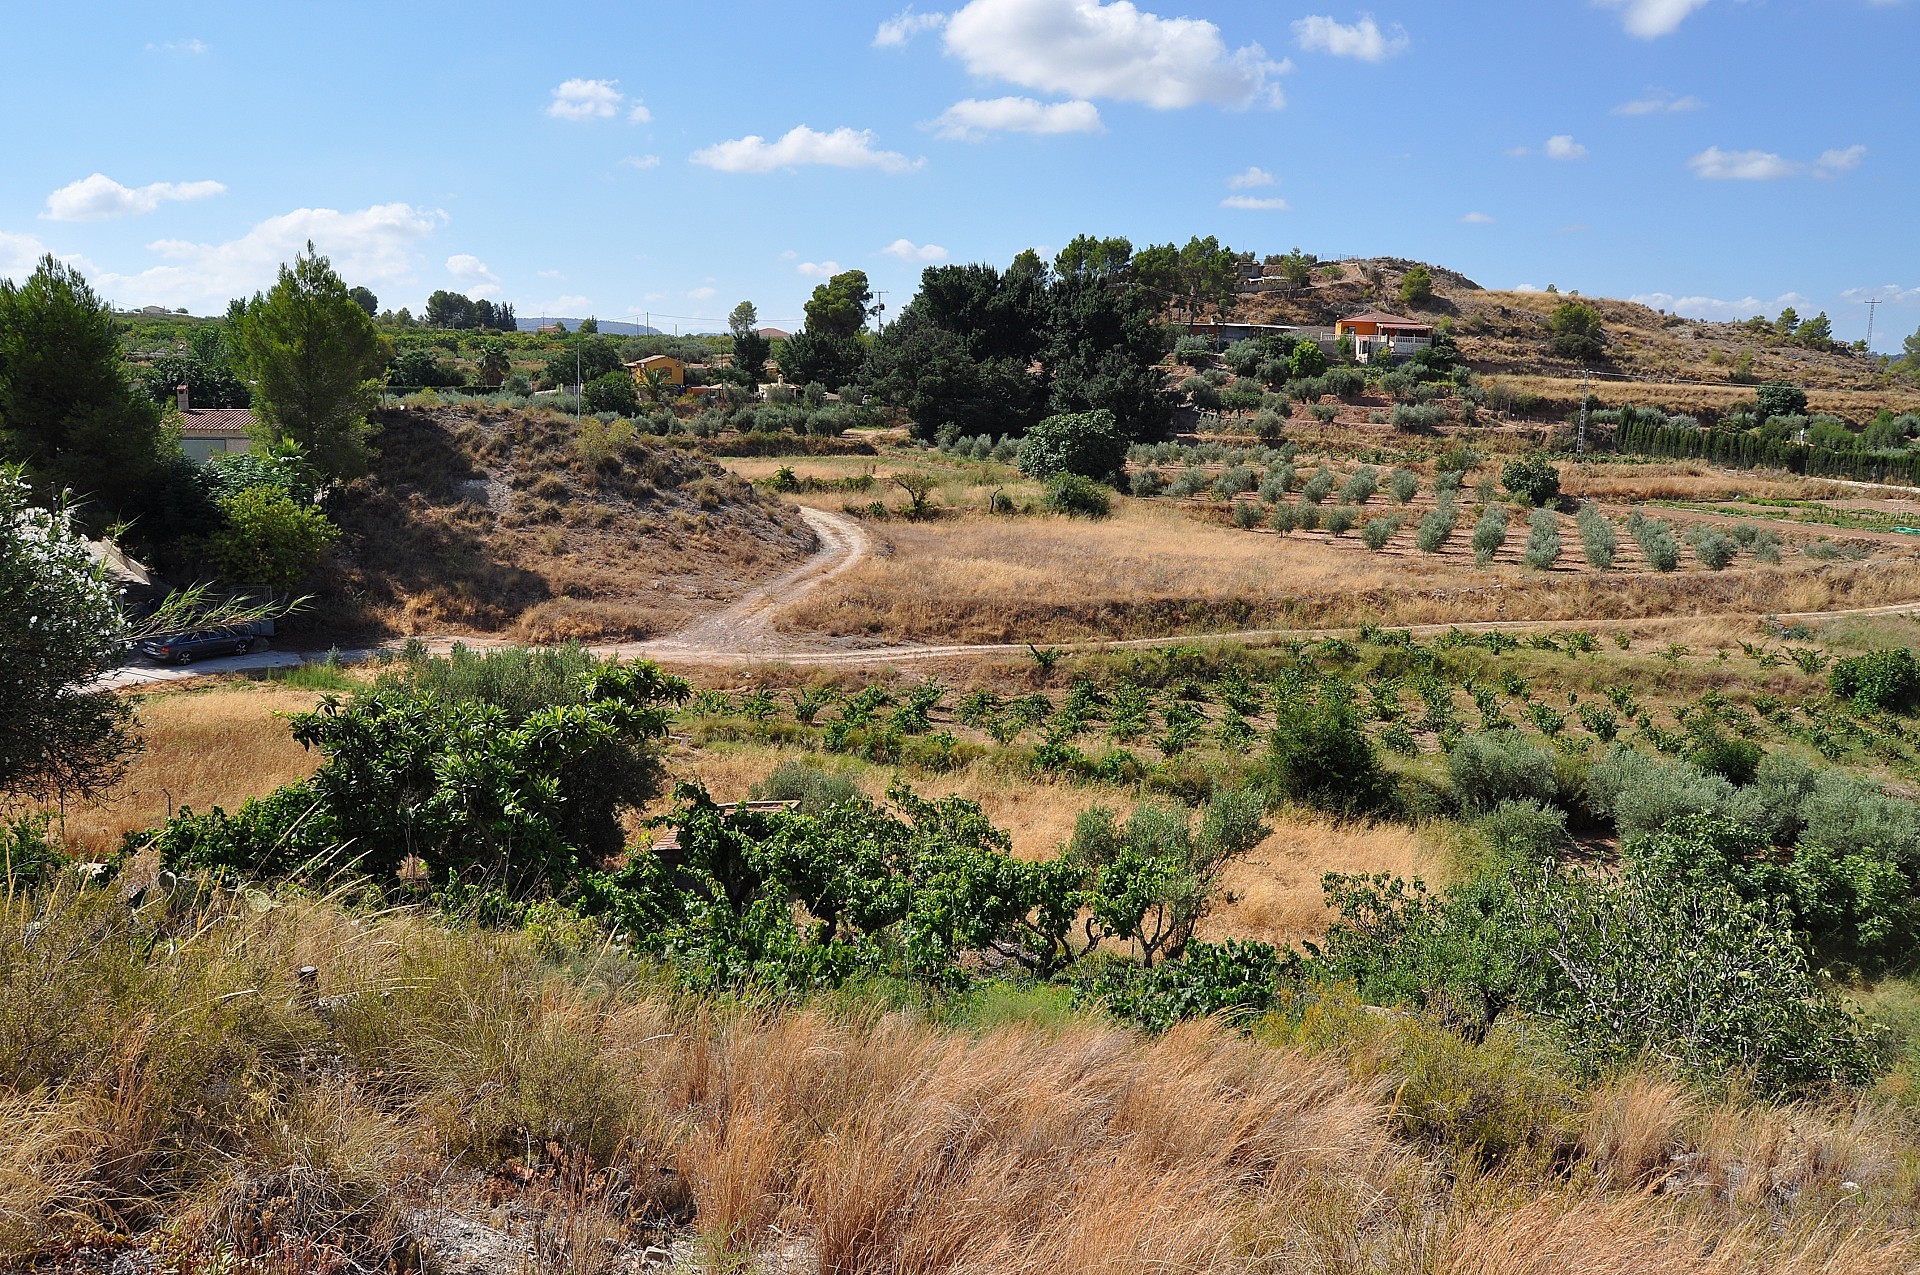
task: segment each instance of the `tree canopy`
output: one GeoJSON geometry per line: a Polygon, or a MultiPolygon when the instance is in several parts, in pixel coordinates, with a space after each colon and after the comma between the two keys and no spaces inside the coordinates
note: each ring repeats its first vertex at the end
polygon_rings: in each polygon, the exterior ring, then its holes
{"type": "Polygon", "coordinates": [[[729,315],[729,329],[733,342],[733,366],[742,376],[750,388],[758,384],[764,372],[765,364],[771,352],[771,342],[758,331],[759,323],[756,309],[751,301],[741,301],[729,315]]]}
{"type": "Polygon", "coordinates": [[[370,461],[373,427],[366,415],[377,401],[380,373],[391,357],[391,348],[324,256],[309,245],[291,266],[282,265],[275,288],[246,302],[235,301],[229,312],[241,367],[254,392],[256,414],[276,436],[297,442],[320,471],[339,478],[362,474],[370,461]]]}
{"type": "Polygon", "coordinates": [[[862,329],[868,316],[872,295],[867,275],[861,270],[849,270],[832,276],[827,282],[817,286],[805,306],[806,330],[814,335],[852,338],[862,329]]]}

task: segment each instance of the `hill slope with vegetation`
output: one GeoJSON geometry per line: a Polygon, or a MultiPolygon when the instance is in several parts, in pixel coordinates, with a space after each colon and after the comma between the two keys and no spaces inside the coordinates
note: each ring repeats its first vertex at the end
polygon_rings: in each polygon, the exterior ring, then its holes
{"type": "Polygon", "coordinates": [[[380,459],[372,473],[343,487],[328,505],[343,529],[335,576],[324,592],[322,620],[336,627],[411,632],[499,633],[534,642],[597,637],[641,638],[672,630],[709,603],[730,599],[744,584],[799,562],[815,545],[813,534],[793,509],[756,491],[703,457],[637,434],[631,422],[573,421],[554,413],[474,406],[378,412],[380,459]]]}

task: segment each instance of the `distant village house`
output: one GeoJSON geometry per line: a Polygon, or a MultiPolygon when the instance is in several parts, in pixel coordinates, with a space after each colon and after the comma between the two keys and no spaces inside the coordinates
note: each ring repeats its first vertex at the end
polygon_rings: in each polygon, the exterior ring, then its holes
{"type": "Polygon", "coordinates": [[[651,372],[665,372],[668,383],[680,387],[685,387],[687,365],[682,361],[667,355],[655,354],[625,364],[637,383],[644,383],[651,372]]]}
{"type": "Polygon", "coordinates": [[[253,413],[248,408],[195,408],[191,406],[188,387],[180,384],[176,389],[176,399],[181,419],[182,448],[189,459],[198,464],[205,464],[213,455],[225,453],[247,453],[252,447],[251,431],[255,425],[253,413]]]}
{"type": "Polygon", "coordinates": [[[1371,309],[1359,315],[1337,321],[1334,329],[1336,337],[1349,337],[1353,340],[1355,356],[1360,363],[1367,363],[1374,354],[1381,353],[1402,359],[1432,345],[1434,326],[1371,309]]]}

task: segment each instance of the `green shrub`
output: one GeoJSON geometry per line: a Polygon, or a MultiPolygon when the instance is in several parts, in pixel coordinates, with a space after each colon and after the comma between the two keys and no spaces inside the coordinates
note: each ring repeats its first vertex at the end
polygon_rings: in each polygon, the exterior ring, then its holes
{"type": "Polygon", "coordinates": [[[1449,502],[1443,502],[1428,512],[1422,519],[1416,531],[1416,546],[1423,553],[1432,554],[1439,553],[1456,528],[1458,520],[1458,507],[1449,502]]]}
{"type": "Polygon", "coordinates": [[[1111,511],[1111,490],[1103,484],[1075,473],[1057,473],[1045,481],[1043,503],[1050,512],[1098,519],[1107,517],[1111,511]]]}
{"type": "Polygon", "coordinates": [[[1636,510],[1628,517],[1628,531],[1638,544],[1650,567],[1658,572],[1669,572],[1678,568],[1680,548],[1669,524],[1662,520],[1646,517],[1636,510]]]}
{"type": "Polygon", "coordinates": [[[1710,570],[1721,571],[1732,563],[1737,553],[1737,544],[1730,536],[1716,528],[1702,527],[1695,529],[1689,537],[1697,560],[1710,570]]]}
{"type": "Polygon", "coordinates": [[[1206,410],[1216,410],[1220,405],[1220,393],[1216,386],[1203,375],[1190,375],[1180,382],[1179,390],[1187,396],[1195,408],[1206,410]]]}
{"type": "Polygon", "coordinates": [[[1148,498],[1158,495],[1164,485],[1158,470],[1149,468],[1134,473],[1130,476],[1128,486],[1130,495],[1140,498],[1148,498]]]}
{"type": "Polygon", "coordinates": [[[1342,505],[1325,510],[1322,520],[1322,527],[1334,537],[1342,535],[1352,528],[1358,516],[1357,510],[1350,506],[1342,505]]]}
{"type": "Polygon", "coordinates": [[[1504,544],[1508,534],[1509,516],[1506,510],[1499,506],[1489,506],[1478,521],[1471,536],[1470,544],[1474,552],[1476,567],[1485,567],[1504,544]]]}
{"type": "Polygon", "coordinates": [[[1536,509],[1530,517],[1529,536],[1523,551],[1523,558],[1527,566],[1539,570],[1550,570],[1557,561],[1562,549],[1558,518],[1551,509],[1536,509]]]}
{"type": "Polygon", "coordinates": [[[1405,433],[1422,433],[1429,432],[1447,420],[1446,409],[1437,404],[1398,403],[1392,410],[1390,419],[1392,427],[1397,431],[1405,433]]]}
{"type": "Polygon", "coordinates": [[[1260,505],[1253,501],[1236,501],[1233,506],[1232,522],[1235,527],[1243,530],[1250,529],[1260,524],[1262,520],[1262,510],[1260,505]]]}
{"type": "Polygon", "coordinates": [[[1719,775],[1708,774],[1688,762],[1651,758],[1617,742],[1588,771],[1585,790],[1587,806],[1598,815],[1612,819],[1622,836],[1656,832],[1677,816],[1697,814],[1725,819],[1755,828],[1766,828],[1773,822],[1755,789],[1740,789],[1719,775]]]}
{"type": "Polygon", "coordinates": [[[1567,813],[1539,798],[1524,798],[1516,800],[1503,800],[1474,822],[1474,828],[1486,842],[1493,859],[1489,866],[1498,871],[1515,871],[1531,875],[1556,864],[1572,842],[1567,830],[1567,813]]]}
{"type": "Polygon", "coordinates": [[[281,592],[292,590],[323,558],[337,540],[341,532],[316,505],[297,502],[278,486],[251,486],[219,501],[226,523],[209,539],[208,554],[229,583],[260,584],[281,592]]]}
{"type": "Polygon", "coordinates": [[[1499,729],[1464,736],[1448,755],[1448,775],[1454,795],[1464,811],[1486,812],[1505,802],[1528,799],[1551,801],[1557,794],[1558,784],[1553,757],[1530,744],[1517,730],[1499,729]]]}
{"type": "Polygon", "coordinates": [[[1089,412],[1060,414],[1045,418],[1030,428],[1018,447],[1019,468],[1029,476],[1043,480],[1064,473],[1102,481],[1122,471],[1130,440],[1112,412],[1102,409],[1089,412]]]}
{"type": "Polygon", "coordinates": [[[1339,498],[1344,505],[1364,505],[1378,489],[1378,472],[1373,466],[1362,466],[1340,487],[1339,498]]]}
{"type": "Polygon", "coordinates": [[[1339,405],[1334,403],[1314,402],[1308,408],[1309,414],[1318,422],[1323,425],[1330,425],[1338,418],[1340,411],[1339,405]]]}
{"type": "Polygon", "coordinates": [[[1330,698],[1317,704],[1289,703],[1278,714],[1264,768],[1268,789],[1273,795],[1337,813],[1361,813],[1376,808],[1386,797],[1389,786],[1369,740],[1359,726],[1350,705],[1330,698]]]}
{"type": "Polygon", "coordinates": [[[1845,658],[1836,662],[1829,675],[1829,684],[1834,695],[1847,701],[1861,711],[1912,712],[1920,702],[1920,662],[1909,647],[1894,647],[1845,658]]]}
{"type": "Polygon", "coordinates": [[[1412,470],[1402,467],[1396,467],[1389,476],[1389,487],[1395,501],[1402,505],[1409,504],[1417,494],[1419,483],[1418,475],[1412,470]]]}
{"type": "Polygon", "coordinates": [[[1311,504],[1318,505],[1331,495],[1335,487],[1335,477],[1324,464],[1304,485],[1301,491],[1302,499],[1311,504]]]}
{"type": "Polygon", "coordinates": [[[1398,513],[1370,518],[1362,525],[1360,535],[1362,541],[1368,549],[1377,551],[1383,549],[1404,523],[1404,517],[1398,513]]]}
{"type": "Polygon", "coordinates": [[[1502,484],[1513,498],[1537,506],[1544,506],[1558,499],[1560,489],[1559,471],[1543,455],[1535,454],[1511,460],[1502,470],[1502,484]]]}
{"type": "Polygon", "coordinates": [[[1587,563],[1598,570],[1612,569],[1617,552],[1618,538],[1611,521],[1601,511],[1598,505],[1591,502],[1583,502],[1576,516],[1576,526],[1581,538],[1587,563]]]}
{"type": "Polygon", "coordinates": [[[755,801],[795,801],[802,813],[819,814],[832,807],[853,800],[861,794],[857,786],[846,774],[828,771],[806,761],[790,759],[781,761],[765,780],[752,786],[749,797],[755,801]]]}
{"type": "Polygon", "coordinates": [[[1285,534],[1293,531],[1298,523],[1298,510],[1296,506],[1285,502],[1279,502],[1274,505],[1268,523],[1275,531],[1285,534]]]}
{"type": "Polygon", "coordinates": [[[1254,490],[1258,481],[1255,469],[1243,463],[1224,470],[1213,483],[1212,490],[1217,495],[1231,497],[1254,490]]]}

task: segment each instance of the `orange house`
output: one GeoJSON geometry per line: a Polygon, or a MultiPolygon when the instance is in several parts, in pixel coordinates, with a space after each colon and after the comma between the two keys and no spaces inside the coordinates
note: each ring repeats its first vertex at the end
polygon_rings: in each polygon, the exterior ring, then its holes
{"type": "Polygon", "coordinates": [[[625,364],[637,382],[644,383],[648,373],[656,370],[664,372],[669,383],[675,386],[685,386],[686,363],[667,355],[653,355],[625,364]]]}
{"type": "Polygon", "coordinates": [[[1431,345],[1434,332],[1433,326],[1397,316],[1378,310],[1371,310],[1361,314],[1337,321],[1334,328],[1336,340],[1343,336],[1353,339],[1355,355],[1359,362],[1366,363],[1376,352],[1403,359],[1431,345]]]}

